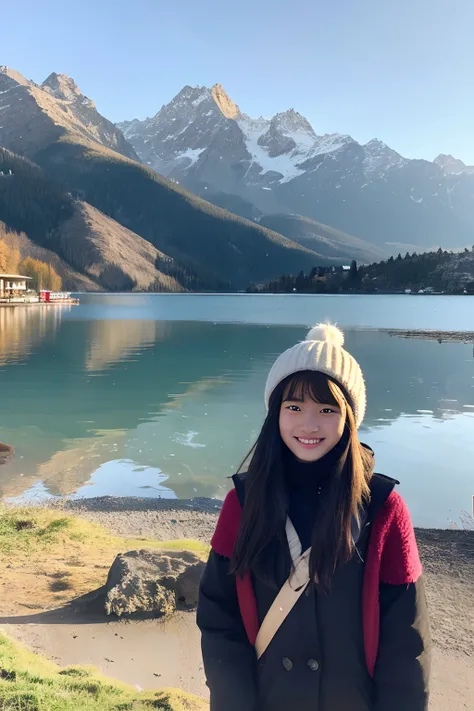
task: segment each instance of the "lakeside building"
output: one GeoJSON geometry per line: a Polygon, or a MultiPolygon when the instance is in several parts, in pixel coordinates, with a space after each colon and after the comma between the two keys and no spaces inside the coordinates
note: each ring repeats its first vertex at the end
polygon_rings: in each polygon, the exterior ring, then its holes
{"type": "Polygon", "coordinates": [[[0,299],[7,299],[24,298],[28,289],[31,277],[21,275],[5,274],[0,273],[0,299]]]}

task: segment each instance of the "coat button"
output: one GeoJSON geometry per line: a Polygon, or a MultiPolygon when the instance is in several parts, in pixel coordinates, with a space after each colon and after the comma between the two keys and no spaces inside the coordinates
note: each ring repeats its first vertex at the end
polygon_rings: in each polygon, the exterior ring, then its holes
{"type": "Polygon", "coordinates": [[[293,662],[288,657],[284,657],[283,659],[282,657],[282,665],[286,671],[291,671],[293,667],[293,662]]]}
{"type": "Polygon", "coordinates": [[[311,671],[318,671],[320,665],[319,664],[317,660],[313,659],[309,659],[307,663],[308,666],[311,671]]]}

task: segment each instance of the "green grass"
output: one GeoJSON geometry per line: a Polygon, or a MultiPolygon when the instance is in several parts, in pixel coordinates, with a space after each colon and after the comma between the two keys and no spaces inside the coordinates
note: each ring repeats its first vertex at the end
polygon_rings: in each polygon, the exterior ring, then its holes
{"type": "Polygon", "coordinates": [[[102,676],[92,667],[73,667],[61,668],[41,656],[29,651],[6,636],[0,633],[0,710],[5,711],[78,711],[82,710],[97,711],[128,710],[139,711],[147,709],[166,711],[205,711],[208,707],[207,703],[200,699],[176,690],[149,691],[141,692],[129,686],[102,676]]]}
{"type": "Polygon", "coordinates": [[[57,540],[67,529],[72,537],[77,537],[77,532],[70,530],[72,521],[65,517],[55,518],[51,520],[47,517],[33,515],[27,510],[21,509],[17,510],[5,510],[0,517],[0,555],[9,555],[15,552],[25,552],[46,547],[57,540]]]}
{"type": "Polygon", "coordinates": [[[148,548],[172,550],[183,550],[193,552],[202,557],[206,557],[209,550],[208,545],[198,541],[185,539],[169,541],[160,541],[149,538],[129,538],[113,535],[102,526],[78,518],[60,511],[40,508],[7,508],[0,509],[0,558],[20,553],[31,556],[44,552],[53,553],[56,549],[71,545],[76,552],[87,553],[87,549],[110,551],[138,548],[148,548]]]}

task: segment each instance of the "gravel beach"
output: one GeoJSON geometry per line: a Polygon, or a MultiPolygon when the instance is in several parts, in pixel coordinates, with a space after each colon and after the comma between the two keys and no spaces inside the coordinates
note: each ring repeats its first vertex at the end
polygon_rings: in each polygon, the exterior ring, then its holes
{"type": "Polygon", "coordinates": [[[192,539],[209,543],[223,502],[217,499],[197,498],[188,500],[174,499],[160,499],[106,496],[94,498],[58,502],[55,506],[93,522],[103,525],[115,534],[133,537],[150,536],[159,540],[192,539]]]}

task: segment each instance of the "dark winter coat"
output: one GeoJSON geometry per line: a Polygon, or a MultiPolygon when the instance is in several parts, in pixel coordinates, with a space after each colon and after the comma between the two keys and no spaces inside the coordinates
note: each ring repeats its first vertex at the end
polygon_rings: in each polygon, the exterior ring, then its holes
{"type": "MultiPolygon", "coordinates": [[[[234,477],[235,488],[226,499],[212,543],[213,548],[202,580],[197,620],[202,632],[202,649],[207,682],[211,692],[211,711],[424,711],[427,707],[427,687],[429,671],[429,627],[421,571],[412,528],[405,505],[399,495],[391,492],[395,481],[374,474],[371,483],[371,500],[353,559],[336,571],[330,593],[326,596],[313,586],[299,600],[280,628],[261,659],[257,661],[253,645],[258,629],[278,591],[250,576],[237,580],[228,571],[245,495],[245,477],[234,477]]],[[[305,549],[308,537],[308,524],[304,502],[312,499],[304,490],[290,508],[290,515],[305,549]]],[[[282,555],[277,584],[282,585],[289,574],[282,555]]]]}

